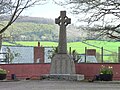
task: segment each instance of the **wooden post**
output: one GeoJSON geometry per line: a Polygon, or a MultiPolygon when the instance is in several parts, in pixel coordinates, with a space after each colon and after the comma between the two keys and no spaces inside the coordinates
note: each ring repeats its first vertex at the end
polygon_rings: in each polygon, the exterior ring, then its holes
{"type": "Polygon", "coordinates": [[[10,61],[10,58],[8,57],[10,57],[9,53],[5,53],[7,54],[6,57],[7,55],[6,60],[6,61],[9,65],[10,61]]]}
{"type": "Polygon", "coordinates": [[[118,63],[120,63],[120,47],[118,47],[118,63]]]}
{"type": "Polygon", "coordinates": [[[101,61],[103,64],[104,59],[103,61],[103,47],[101,47],[101,61]]]}
{"type": "Polygon", "coordinates": [[[87,47],[85,47],[85,64],[87,62],[86,59],[87,51],[87,47]]]}
{"type": "Polygon", "coordinates": [[[1,51],[2,43],[2,34],[0,34],[0,49],[1,51]]]}
{"type": "Polygon", "coordinates": [[[71,47],[69,47],[69,53],[71,56],[71,47]]]}
{"type": "Polygon", "coordinates": [[[40,47],[40,42],[38,40],[38,47],[40,47]]]}

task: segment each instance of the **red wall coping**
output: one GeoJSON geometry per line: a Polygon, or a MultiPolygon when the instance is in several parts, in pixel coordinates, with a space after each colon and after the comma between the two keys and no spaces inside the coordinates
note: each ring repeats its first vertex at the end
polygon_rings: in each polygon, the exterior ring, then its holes
{"type": "MultiPolygon", "coordinates": [[[[44,74],[49,74],[50,68],[50,64],[0,64],[0,67],[7,70],[8,71],[10,72],[7,74],[8,79],[11,78],[11,74],[15,74],[17,78],[28,78],[35,77],[39,77],[44,74]]],[[[116,80],[120,80],[120,64],[118,63],[82,63],[74,65],[76,66],[76,74],[81,74],[85,75],[85,79],[90,79],[95,78],[93,77],[97,74],[99,74],[99,70],[101,66],[101,65],[108,66],[112,66],[113,68],[113,79],[116,80]]]]}

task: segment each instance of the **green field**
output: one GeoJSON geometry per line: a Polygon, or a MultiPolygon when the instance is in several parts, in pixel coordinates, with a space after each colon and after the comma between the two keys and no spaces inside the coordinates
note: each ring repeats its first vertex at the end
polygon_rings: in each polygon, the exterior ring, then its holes
{"type": "MultiPolygon", "coordinates": [[[[114,42],[102,41],[88,40],[89,41],[85,41],[85,43],[81,42],[70,42],[67,44],[68,48],[69,51],[69,47],[71,47],[73,51],[74,49],[79,53],[83,53],[85,48],[86,47],[90,49],[97,49],[98,52],[101,47],[103,47],[107,52],[107,49],[109,53],[109,51],[116,52],[118,51],[118,47],[120,47],[120,42],[114,42]]],[[[38,42],[36,41],[19,41],[17,42],[16,43],[16,44],[13,43],[3,42],[3,45],[17,45],[30,46],[37,46],[38,42]]],[[[51,42],[41,41],[40,44],[41,46],[46,47],[54,47],[58,46],[58,42],[51,42]]]]}

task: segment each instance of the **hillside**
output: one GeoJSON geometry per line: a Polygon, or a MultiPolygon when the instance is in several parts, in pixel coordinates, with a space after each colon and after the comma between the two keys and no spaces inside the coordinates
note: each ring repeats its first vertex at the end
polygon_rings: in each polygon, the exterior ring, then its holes
{"type": "MultiPolygon", "coordinates": [[[[3,35],[7,38],[2,39],[5,41],[11,41],[9,42],[16,41],[58,41],[59,26],[55,24],[54,25],[54,20],[46,18],[34,17],[32,17],[22,16],[18,18],[16,22],[7,29],[3,35]]],[[[81,41],[82,39],[87,37],[87,33],[81,29],[78,29],[73,25],[72,24],[67,26],[67,38],[68,42],[75,41],[81,41]]],[[[1,22],[3,23],[7,23],[5,22],[10,18],[8,17],[4,17],[4,20],[6,20],[1,22]]]]}
{"type": "MultiPolygon", "coordinates": [[[[30,22],[40,24],[53,24],[54,22],[54,20],[48,18],[40,17],[33,17],[25,16],[21,16],[14,22],[30,22]]],[[[8,21],[10,18],[10,16],[0,16],[0,20],[3,21],[8,21]]]]}

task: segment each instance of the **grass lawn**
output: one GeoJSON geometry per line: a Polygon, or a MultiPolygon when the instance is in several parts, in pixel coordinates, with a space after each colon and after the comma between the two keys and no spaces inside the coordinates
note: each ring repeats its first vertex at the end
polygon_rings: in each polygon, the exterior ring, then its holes
{"type": "MultiPolygon", "coordinates": [[[[120,42],[115,42],[101,41],[91,40],[87,40],[89,41],[84,41],[87,43],[79,42],[69,42],[67,45],[69,51],[69,47],[71,47],[73,51],[74,50],[75,50],[79,53],[83,53],[85,48],[86,47],[90,49],[95,49],[99,52],[101,49],[102,46],[105,50],[103,51],[107,52],[111,51],[112,52],[117,52],[118,51],[118,47],[120,47],[120,42]]],[[[37,46],[38,42],[36,41],[17,41],[16,44],[26,46],[37,46]]],[[[57,47],[58,46],[58,42],[53,42],[41,41],[40,44],[41,46],[46,47],[57,47]]],[[[16,45],[13,43],[3,42],[3,45],[16,45]]]]}
{"type": "MultiPolygon", "coordinates": [[[[24,41],[26,42],[22,41],[20,41],[15,43],[26,46],[37,46],[38,44],[38,42],[36,41],[24,41]]],[[[43,41],[45,42],[40,42],[40,46],[47,47],[53,47],[51,46],[56,47],[58,45],[57,42],[49,42],[43,41]]]]}

